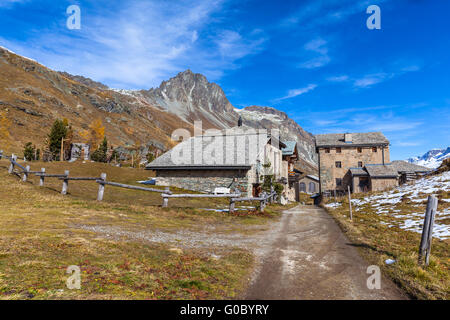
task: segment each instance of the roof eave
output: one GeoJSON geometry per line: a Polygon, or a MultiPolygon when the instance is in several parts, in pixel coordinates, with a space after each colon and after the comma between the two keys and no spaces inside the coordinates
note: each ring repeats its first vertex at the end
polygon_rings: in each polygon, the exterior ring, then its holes
{"type": "Polygon", "coordinates": [[[317,145],[316,143],[316,148],[320,148],[339,147],[363,147],[382,146],[387,146],[390,144],[387,142],[385,143],[379,143],[361,144],[355,144],[351,143],[345,144],[339,144],[321,145],[317,145]]]}

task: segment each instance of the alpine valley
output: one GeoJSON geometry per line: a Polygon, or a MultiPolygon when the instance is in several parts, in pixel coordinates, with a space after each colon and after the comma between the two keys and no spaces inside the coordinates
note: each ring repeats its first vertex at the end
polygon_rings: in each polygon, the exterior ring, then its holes
{"type": "Polygon", "coordinates": [[[314,149],[314,137],[300,126],[285,113],[270,107],[250,106],[239,110],[230,103],[221,87],[208,81],[204,75],[187,70],[164,82],[157,88],[136,91],[111,89],[104,85],[82,76],[74,76],[65,72],[53,71],[35,61],[18,55],[5,48],[0,47],[0,111],[5,111],[10,124],[8,129],[10,133],[8,152],[22,153],[24,143],[31,142],[41,148],[55,119],[67,119],[74,130],[74,141],[83,141],[80,133],[88,128],[93,119],[101,119],[109,142],[115,147],[146,149],[152,146],[164,151],[175,145],[170,136],[175,129],[186,128],[192,132],[194,121],[201,120],[203,129],[215,128],[224,129],[236,126],[240,115],[245,126],[269,129],[278,128],[283,140],[297,140],[302,163],[314,169],[317,161],[314,149]]]}

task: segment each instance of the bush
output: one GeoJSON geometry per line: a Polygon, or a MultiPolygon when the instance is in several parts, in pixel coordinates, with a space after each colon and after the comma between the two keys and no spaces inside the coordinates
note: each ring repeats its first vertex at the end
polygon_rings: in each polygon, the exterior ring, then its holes
{"type": "Polygon", "coordinates": [[[282,191],[283,193],[284,187],[283,185],[279,183],[275,183],[274,186],[274,191],[279,195],[281,195],[282,191]]]}
{"type": "Polygon", "coordinates": [[[153,153],[149,152],[146,157],[146,158],[148,162],[149,163],[150,163],[155,160],[156,157],[155,156],[153,153]]]}
{"type": "Polygon", "coordinates": [[[39,160],[40,158],[40,150],[35,147],[31,142],[29,142],[25,144],[23,154],[24,152],[24,158],[28,161],[39,160]]]}
{"type": "Polygon", "coordinates": [[[91,156],[91,159],[96,162],[107,162],[107,141],[106,136],[103,140],[103,141],[99,148],[95,151],[93,153],[91,156]]]}
{"type": "Polygon", "coordinates": [[[24,158],[29,161],[34,160],[35,148],[32,144],[33,143],[29,142],[25,144],[23,154],[24,152],[24,158]]]}

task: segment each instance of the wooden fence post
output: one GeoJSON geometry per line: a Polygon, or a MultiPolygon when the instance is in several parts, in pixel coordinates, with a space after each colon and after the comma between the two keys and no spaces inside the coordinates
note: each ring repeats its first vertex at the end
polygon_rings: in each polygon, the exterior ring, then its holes
{"type": "Polygon", "coordinates": [[[419,248],[419,252],[418,263],[422,265],[424,254],[425,256],[425,265],[429,265],[429,257],[431,249],[432,235],[435,214],[437,210],[438,201],[436,197],[430,195],[428,198],[423,227],[420,245],[419,248]]]}
{"type": "Polygon", "coordinates": [[[44,177],[46,169],[45,168],[41,168],[41,171],[43,175],[40,176],[40,182],[39,186],[42,187],[44,186],[44,181],[45,177],[44,177]]]}
{"type": "Polygon", "coordinates": [[[233,198],[230,198],[230,202],[229,213],[234,213],[235,209],[235,202],[233,198]]]}
{"type": "MultiPolygon", "coordinates": [[[[97,200],[98,201],[102,201],[103,199],[105,187],[105,184],[100,182],[99,185],[97,200]]],[[[102,182],[106,181],[106,177],[107,177],[106,173],[102,173],[99,180],[104,181],[102,182]]]]}
{"type": "Polygon", "coordinates": [[[351,197],[350,186],[348,186],[348,197],[349,203],[350,217],[351,222],[352,220],[352,210],[351,197]]]}
{"type": "Polygon", "coordinates": [[[429,264],[429,259],[431,251],[432,239],[434,223],[436,212],[437,211],[438,199],[436,198],[434,198],[434,203],[433,207],[431,211],[430,224],[430,226],[428,234],[428,239],[427,243],[428,247],[426,254],[425,261],[426,266],[430,265],[429,264]]]}
{"type": "Polygon", "coordinates": [[[9,174],[12,174],[14,170],[14,165],[15,167],[14,163],[17,159],[17,156],[13,154],[11,156],[9,169],[8,170],[9,174]]]}
{"type": "Polygon", "coordinates": [[[163,207],[168,207],[168,197],[165,197],[163,196],[170,193],[170,189],[171,188],[167,187],[166,186],[165,191],[165,192],[167,192],[162,194],[163,200],[162,208],[163,207]]]}
{"type": "Polygon", "coordinates": [[[269,198],[270,204],[273,204],[274,200],[274,188],[275,187],[271,186],[270,191],[270,200],[269,198]]]}
{"type": "MultiPolygon", "coordinates": [[[[63,182],[61,194],[65,195],[67,194],[68,186],[68,179],[64,179],[63,182]]],[[[68,178],[69,176],[69,170],[65,170],[65,178],[68,178]]]]}
{"type": "Polygon", "coordinates": [[[261,200],[260,203],[260,212],[263,212],[265,208],[264,201],[265,200],[261,200]]]}
{"type": "Polygon", "coordinates": [[[26,169],[23,173],[23,182],[26,182],[27,181],[30,170],[30,166],[28,165],[27,164],[26,169]]]}

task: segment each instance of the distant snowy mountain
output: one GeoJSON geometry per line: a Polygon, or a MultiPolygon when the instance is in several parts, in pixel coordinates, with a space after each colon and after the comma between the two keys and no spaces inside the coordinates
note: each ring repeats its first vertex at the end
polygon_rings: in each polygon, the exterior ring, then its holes
{"type": "Polygon", "coordinates": [[[421,156],[408,159],[407,161],[411,163],[423,166],[430,168],[438,168],[444,159],[450,158],[450,147],[446,148],[448,149],[433,149],[421,156]]]}

